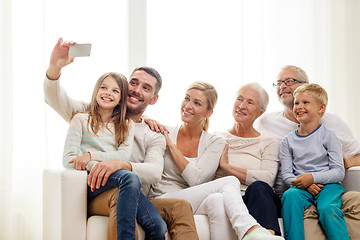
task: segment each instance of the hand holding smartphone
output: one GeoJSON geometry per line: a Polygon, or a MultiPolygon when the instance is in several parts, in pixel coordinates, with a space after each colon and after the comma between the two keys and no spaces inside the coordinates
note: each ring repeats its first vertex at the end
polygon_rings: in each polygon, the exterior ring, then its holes
{"type": "Polygon", "coordinates": [[[76,44],[70,45],[69,49],[69,53],[68,56],[71,57],[81,57],[90,56],[91,48],[92,45],[89,43],[85,43],[87,44],[76,44]]]}

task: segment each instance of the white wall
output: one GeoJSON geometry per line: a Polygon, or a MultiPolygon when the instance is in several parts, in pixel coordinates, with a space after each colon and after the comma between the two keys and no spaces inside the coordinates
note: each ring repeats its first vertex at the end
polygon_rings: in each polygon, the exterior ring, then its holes
{"type": "Polygon", "coordinates": [[[147,114],[167,124],[179,124],[179,107],[186,88],[191,82],[199,80],[211,82],[219,92],[218,104],[210,121],[210,130],[222,130],[230,128],[232,124],[231,110],[236,90],[244,83],[255,81],[263,85],[270,95],[269,112],[282,109],[271,83],[275,80],[281,66],[289,64],[300,66],[308,73],[311,82],[319,83],[328,91],[330,100],[328,111],[338,113],[349,125],[356,135],[360,137],[360,127],[356,124],[358,117],[356,92],[359,87],[357,72],[360,63],[357,59],[359,55],[359,17],[356,13],[360,10],[359,1],[300,0],[296,1],[279,0],[275,1],[257,0],[249,1],[226,0],[222,1],[192,0],[176,1],[156,0],[147,2],[148,13],[147,56],[148,65],[158,68],[164,79],[164,85],[157,105],[149,108],[147,114]]]}

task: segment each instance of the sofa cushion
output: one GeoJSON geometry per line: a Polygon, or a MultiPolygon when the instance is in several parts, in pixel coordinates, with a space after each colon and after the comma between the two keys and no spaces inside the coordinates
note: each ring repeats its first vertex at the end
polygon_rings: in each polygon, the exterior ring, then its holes
{"type": "Polygon", "coordinates": [[[344,178],[342,182],[342,184],[346,191],[352,191],[350,190],[360,191],[360,166],[355,166],[357,167],[352,167],[348,169],[346,169],[346,173],[344,178]]]}
{"type": "Polygon", "coordinates": [[[209,240],[210,238],[210,231],[209,218],[205,215],[194,215],[194,218],[198,235],[199,236],[199,240],[209,240]]]}
{"type": "MultiPolygon", "coordinates": [[[[93,216],[88,219],[87,224],[87,240],[107,240],[108,238],[107,229],[109,218],[106,216],[93,216]]],[[[140,226],[138,226],[138,234],[139,240],[143,240],[145,236],[144,232],[140,226]]],[[[170,238],[166,232],[166,240],[170,240],[170,238]]]]}

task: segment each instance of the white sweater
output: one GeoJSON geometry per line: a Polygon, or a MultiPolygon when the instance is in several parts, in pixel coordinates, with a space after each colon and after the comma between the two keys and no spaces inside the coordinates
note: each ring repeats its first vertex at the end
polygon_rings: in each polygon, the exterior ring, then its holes
{"type": "Polygon", "coordinates": [[[78,113],[71,120],[64,147],[63,162],[64,167],[67,168],[73,169],[73,165],[68,162],[78,156],[79,156],[89,152],[91,156],[91,161],[101,161],[120,160],[128,162],[132,150],[134,135],[134,129],[133,122],[129,120],[129,134],[124,143],[119,146],[116,145],[115,132],[113,123],[109,123],[107,127],[100,127],[96,135],[88,124],[89,113],[78,113]]]}
{"type": "MultiPolygon", "coordinates": [[[[157,183],[152,185],[149,195],[150,198],[154,198],[162,195],[166,193],[175,192],[189,187],[194,186],[213,180],[220,161],[220,157],[223,151],[225,145],[225,141],[223,138],[207,132],[203,130],[198,147],[198,152],[196,161],[192,161],[186,166],[185,170],[181,173],[176,166],[169,150],[166,150],[164,160],[164,169],[161,180],[157,183]]],[[[168,127],[170,137],[173,143],[176,144],[178,132],[181,126],[175,127],[168,127]]]]}
{"type": "MultiPolygon", "coordinates": [[[[226,139],[229,145],[228,156],[230,165],[240,168],[247,169],[245,185],[241,184],[242,194],[250,184],[256,181],[262,181],[267,183],[273,188],[278,168],[279,162],[278,155],[279,145],[276,139],[263,134],[261,136],[252,138],[244,138],[236,136],[228,132],[215,133],[226,139]]],[[[225,172],[219,168],[216,174],[216,178],[227,176],[225,172]]]]}

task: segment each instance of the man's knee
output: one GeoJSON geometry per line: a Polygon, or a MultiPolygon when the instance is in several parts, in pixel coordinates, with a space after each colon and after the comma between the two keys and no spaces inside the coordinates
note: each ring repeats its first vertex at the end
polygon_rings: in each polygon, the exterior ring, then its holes
{"type": "Polygon", "coordinates": [[[193,213],[192,208],[189,202],[185,200],[181,199],[169,198],[160,198],[156,199],[149,200],[151,201],[167,224],[170,225],[176,220],[174,219],[185,218],[193,218],[193,213]]]}
{"type": "Polygon", "coordinates": [[[342,195],[341,200],[342,205],[341,208],[345,208],[353,210],[356,209],[360,209],[360,192],[354,191],[350,191],[346,192],[342,195]]]}
{"type": "Polygon", "coordinates": [[[347,217],[356,220],[360,220],[360,192],[354,191],[349,191],[345,193],[344,193],[341,199],[342,205],[341,204],[341,209],[345,215],[345,217],[347,217]]]}
{"type": "Polygon", "coordinates": [[[112,189],[106,192],[108,192],[108,207],[111,208],[115,208],[117,203],[119,189],[115,188],[112,189]]]}
{"type": "Polygon", "coordinates": [[[160,211],[163,209],[167,211],[172,211],[176,210],[183,211],[189,211],[189,209],[192,213],[192,208],[190,204],[187,200],[172,198],[159,198],[157,199],[152,199],[150,200],[155,207],[160,211]]]}
{"type": "Polygon", "coordinates": [[[182,199],[176,199],[174,202],[174,203],[173,207],[174,211],[179,212],[191,212],[191,213],[193,212],[191,204],[186,200],[182,199]]]}
{"type": "Polygon", "coordinates": [[[309,219],[316,219],[317,221],[318,217],[318,213],[316,207],[314,205],[310,205],[306,210],[305,208],[304,215],[304,220],[309,219]]]}
{"type": "Polygon", "coordinates": [[[119,190],[117,188],[113,188],[101,194],[91,201],[88,205],[88,216],[97,215],[109,216],[111,210],[112,210],[116,212],[116,205],[117,201],[118,193],[119,190]]]}

